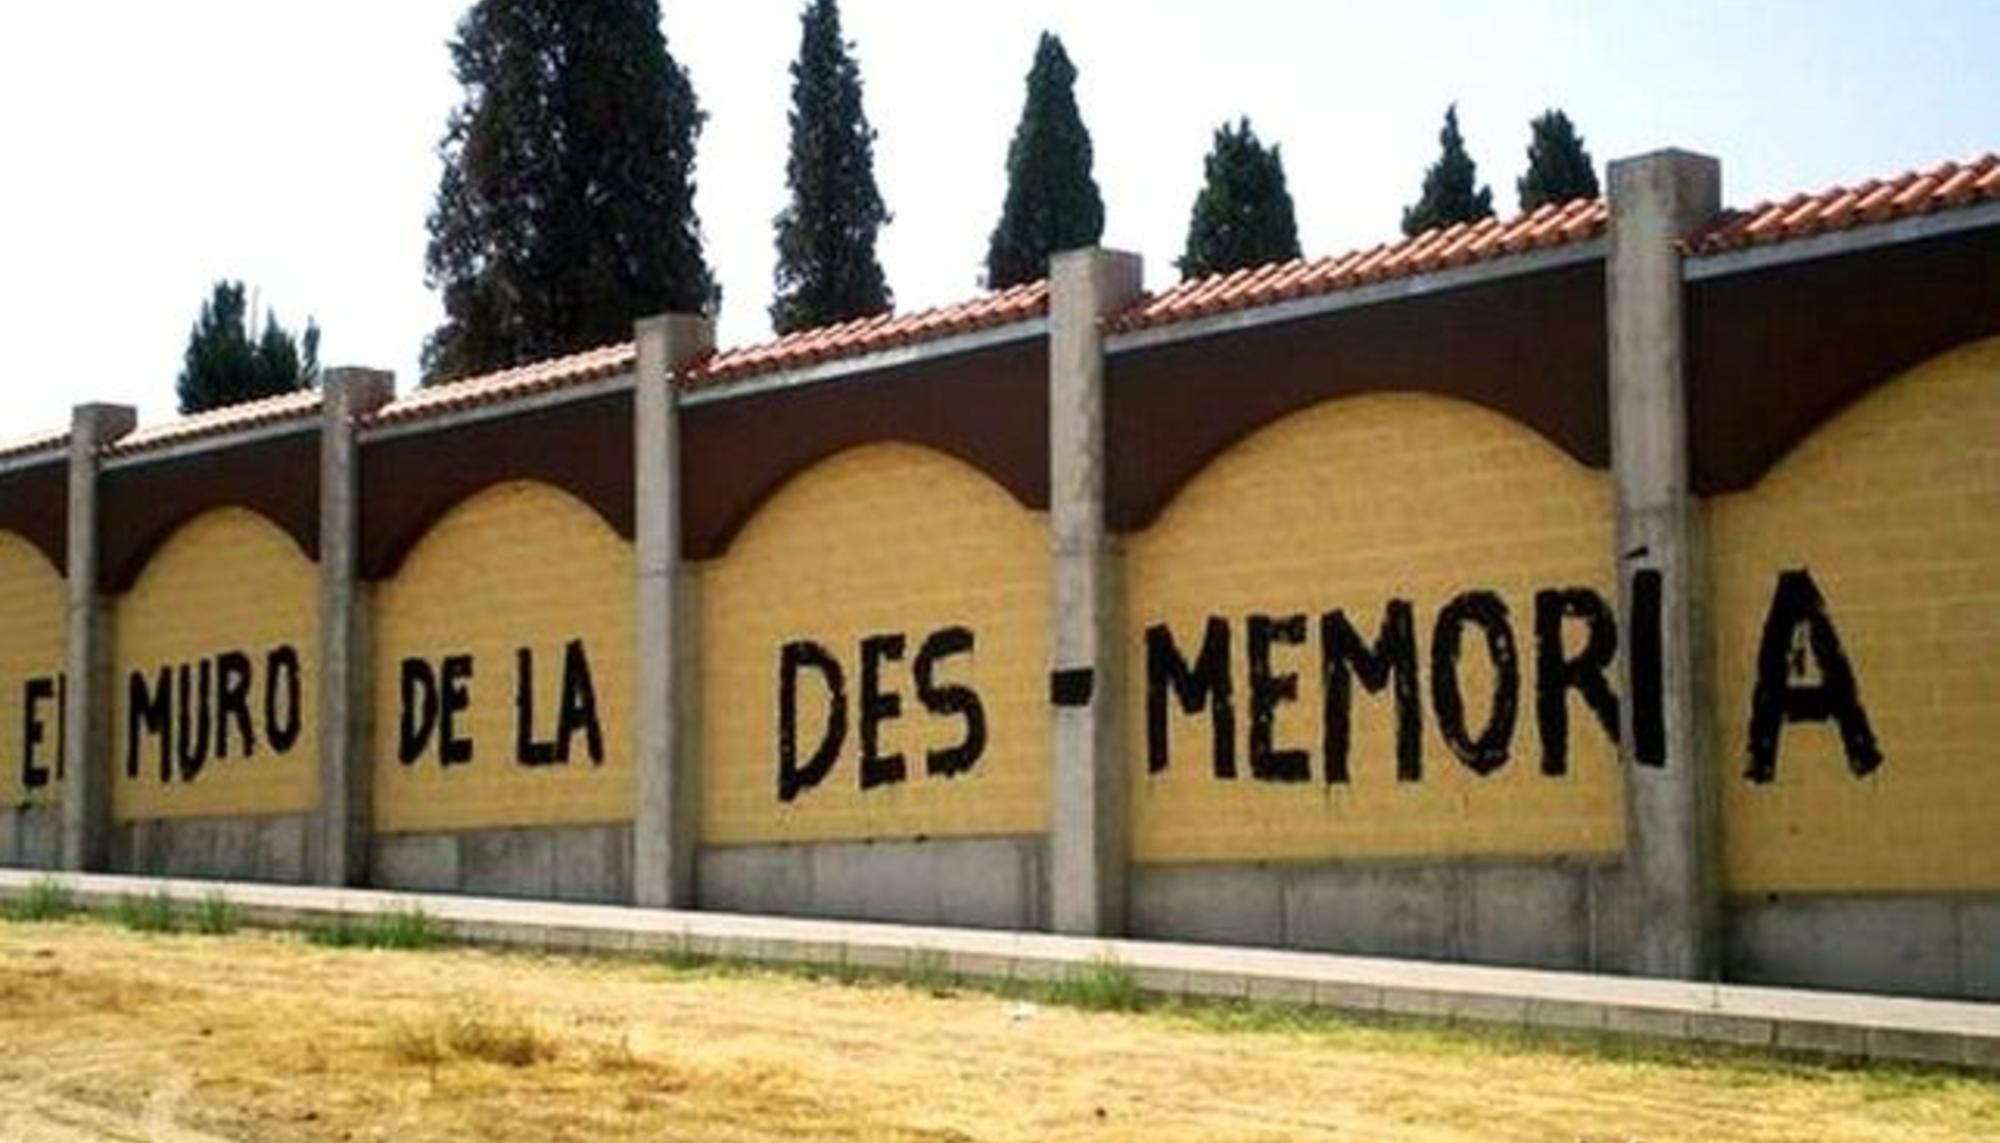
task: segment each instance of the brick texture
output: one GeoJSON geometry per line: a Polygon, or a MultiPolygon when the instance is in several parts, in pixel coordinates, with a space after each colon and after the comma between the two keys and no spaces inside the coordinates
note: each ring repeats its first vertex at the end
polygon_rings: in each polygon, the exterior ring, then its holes
{"type": "Polygon", "coordinates": [[[10,532],[0,532],[0,807],[53,803],[60,793],[53,778],[57,747],[58,709],[53,699],[40,704],[43,737],[36,749],[35,762],[49,771],[52,781],[32,791],[24,783],[24,753],[25,683],[32,677],[53,678],[64,668],[66,593],[64,579],[33,544],[10,532]]]}
{"type": "Polygon", "coordinates": [[[590,508],[561,491],[534,482],[508,482],[478,493],[442,517],[408,554],[395,576],[375,587],[374,744],[375,827],[384,833],[630,821],[634,804],[632,703],[635,644],[633,552],[590,508]],[[440,760],[440,736],[434,731],[420,756],[407,765],[399,760],[402,664],[407,657],[427,660],[435,671],[448,655],[471,655],[470,705],[455,717],[455,733],[473,741],[473,760],[445,767],[440,760]],[[575,736],[568,763],[521,765],[517,741],[517,650],[527,648],[532,656],[533,738],[545,742],[555,736],[566,644],[582,639],[602,737],[603,761],[592,763],[583,734],[575,736]]]}
{"type": "MultiPolygon", "coordinates": [[[[2000,887],[2000,772],[1991,759],[2000,734],[2000,338],[1962,347],[1878,388],[1814,433],[1748,492],[1717,498],[1707,507],[1713,579],[1720,766],[1724,777],[1725,877],[1735,892],[1993,890],[2000,887]],[[1808,569],[1822,594],[1854,671],[1883,761],[1865,778],[1852,775],[1839,735],[1830,724],[1796,723],[1783,731],[1773,780],[1747,782],[1748,731],[1758,646],[1779,572],[1808,569]]],[[[1801,684],[1817,681],[1808,657],[1801,684]]]]}
{"type": "MultiPolygon", "coordinates": [[[[294,813],[310,809],[317,801],[317,571],[290,537],[263,517],[239,508],[206,511],[175,530],[116,604],[112,698],[113,815],[117,820],[294,813]],[[258,749],[245,758],[239,739],[232,738],[230,758],[210,757],[195,780],[161,782],[156,740],[142,737],[137,777],[127,775],[129,675],[136,670],[153,679],[161,667],[191,664],[229,650],[244,652],[255,665],[250,701],[258,749]],[[296,649],[299,661],[300,703],[297,740],[285,754],[273,754],[264,732],[265,653],[282,644],[296,649]]],[[[178,708],[172,714],[177,737],[181,722],[178,708]]]]}
{"type": "MultiPolygon", "coordinates": [[[[957,461],[918,447],[883,444],[842,453],[798,475],[763,506],[725,553],[700,570],[702,662],[702,839],[707,844],[932,837],[1037,832],[1047,828],[1050,727],[1047,710],[1048,569],[1045,516],[1024,510],[1004,490],[957,461]],[[777,798],[779,648],[794,639],[812,639],[836,655],[845,671],[848,703],[846,742],[826,780],[786,803],[777,798]],[[939,660],[938,682],[975,687],[985,710],[989,741],[972,772],[951,779],[924,775],[924,752],[958,745],[964,721],[928,712],[914,694],[913,659],[929,633],[956,624],[973,629],[974,652],[939,660]],[[859,641],[866,635],[901,632],[908,640],[903,659],[885,666],[882,685],[901,694],[901,716],[883,724],[879,752],[901,751],[909,767],[909,780],[861,790],[858,777],[859,641]]],[[[815,675],[800,685],[799,751],[803,760],[820,741],[827,699],[815,675]]]]}
{"type": "MultiPolygon", "coordinates": [[[[1577,464],[1533,432],[1497,414],[1440,397],[1380,394],[1328,402],[1285,418],[1233,446],[1186,486],[1150,530],[1129,537],[1128,719],[1134,857],[1140,862],[1615,853],[1623,845],[1622,787],[1613,746],[1578,699],[1571,698],[1569,773],[1543,776],[1534,713],[1534,595],[1541,588],[1589,587],[1614,604],[1608,478],[1577,464]],[[1507,605],[1522,667],[1519,718],[1508,762],[1484,778],[1459,763],[1439,735],[1430,696],[1430,634],[1440,606],[1467,588],[1496,591],[1507,605]],[[1371,641],[1392,597],[1413,602],[1424,722],[1422,781],[1397,781],[1393,699],[1355,687],[1349,784],[1324,783],[1318,615],[1337,608],[1371,641]],[[1214,776],[1209,719],[1170,708],[1171,761],[1161,774],[1147,772],[1144,630],[1168,622],[1185,655],[1194,655],[1207,616],[1230,620],[1237,716],[1237,779],[1214,776]],[[1274,666],[1298,674],[1298,701],[1279,708],[1276,745],[1311,750],[1313,777],[1297,784],[1252,781],[1247,768],[1248,689],[1243,616],[1306,614],[1306,644],[1276,648],[1274,666]]],[[[1467,639],[1461,663],[1468,724],[1483,726],[1492,693],[1489,660],[1476,629],[1467,639]]]]}

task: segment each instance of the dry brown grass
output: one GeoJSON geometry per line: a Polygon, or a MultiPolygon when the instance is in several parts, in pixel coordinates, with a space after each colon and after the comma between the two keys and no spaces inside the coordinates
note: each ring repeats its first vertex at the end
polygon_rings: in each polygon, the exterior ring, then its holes
{"type": "Polygon", "coordinates": [[[53,1143],[132,1138],[201,1143],[217,1140],[882,1140],[903,1141],[1408,1139],[1613,1141],[1818,1140],[1918,1141],[2000,1138],[2000,1088],[1982,1079],[1884,1070],[1847,1071],[1741,1058],[1609,1051],[1454,1032],[1378,1028],[1268,1013],[1094,1013],[1027,1005],[973,992],[817,982],[782,975],[450,950],[411,953],[319,948],[287,935],[143,935],[93,923],[0,925],[0,1140],[53,1143]]]}

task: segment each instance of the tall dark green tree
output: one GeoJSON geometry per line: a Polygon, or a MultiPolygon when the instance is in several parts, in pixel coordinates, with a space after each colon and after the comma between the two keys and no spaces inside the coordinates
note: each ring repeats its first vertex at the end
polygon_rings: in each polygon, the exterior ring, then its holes
{"type": "Polygon", "coordinates": [[[1212,148],[1205,160],[1205,182],[1194,203],[1185,250],[1178,264],[1184,279],[1296,258],[1300,253],[1293,203],[1288,191],[1279,146],[1264,147],[1244,117],[1233,127],[1226,123],[1215,132],[1212,148]]]}
{"type": "Polygon", "coordinates": [[[986,263],[986,284],[994,290],[1032,281],[1047,275],[1049,254],[1096,243],[1103,231],[1104,211],[1100,193],[1092,175],[1093,152],[1090,137],[1082,121],[1074,97],[1075,68],[1055,35],[1043,32],[1028,79],[1024,109],[1008,152],[1008,185],[1001,218],[991,236],[986,263]]]}
{"type": "Polygon", "coordinates": [[[443,380],[629,338],[632,319],[655,312],[712,310],[718,299],[693,207],[695,145],[703,119],[687,75],[667,52],[657,0],[478,0],[463,18],[450,48],[456,75],[466,99],[451,115],[439,151],[444,167],[429,224],[427,281],[441,291],[447,318],[424,347],[426,382],[443,380]]]}
{"type": "Polygon", "coordinates": [[[875,135],[864,114],[859,68],[842,36],[836,0],[812,0],[801,16],[802,32],[799,55],[791,67],[793,105],[789,118],[791,142],[787,173],[792,200],[775,221],[778,261],[774,276],[776,294],[769,313],[779,334],[878,313],[891,307],[891,295],[875,251],[878,231],[890,218],[874,178],[872,146],[875,135]]]}
{"type": "Polygon", "coordinates": [[[1448,107],[1439,136],[1441,151],[1439,159],[1426,171],[1419,200],[1403,212],[1402,231],[1410,237],[1436,227],[1479,220],[1493,216],[1490,187],[1477,185],[1476,166],[1465,149],[1453,103],[1448,107]]]}
{"type": "Polygon", "coordinates": [[[311,320],[297,339],[267,311],[262,332],[253,339],[243,283],[219,280],[202,308],[190,335],[177,385],[178,406],[183,415],[303,389],[315,383],[318,371],[317,352],[320,332],[311,320]]]}
{"type": "Polygon", "coordinates": [[[1600,186],[1591,157],[1569,118],[1561,110],[1552,109],[1531,121],[1531,141],[1527,151],[1529,166],[1517,183],[1520,209],[1525,213],[1547,204],[1557,204],[1577,199],[1594,199],[1600,196],[1600,186]]]}

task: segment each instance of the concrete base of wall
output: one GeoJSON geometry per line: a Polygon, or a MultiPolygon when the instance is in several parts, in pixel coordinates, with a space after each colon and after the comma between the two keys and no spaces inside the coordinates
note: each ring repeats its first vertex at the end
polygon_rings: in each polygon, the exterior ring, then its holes
{"type": "Polygon", "coordinates": [[[60,807],[53,805],[23,806],[0,808],[0,866],[37,869],[52,869],[61,865],[60,807]]]}
{"type": "Polygon", "coordinates": [[[609,825],[376,835],[372,840],[370,884],[381,888],[597,903],[628,903],[632,892],[632,831],[630,825],[609,825]]]}
{"type": "Polygon", "coordinates": [[[1259,864],[1134,866],[1131,875],[1130,928],[1134,937],[1562,969],[1615,969],[1604,948],[1602,903],[1615,881],[1615,868],[1549,861],[1538,863],[1472,863],[1448,865],[1319,865],[1259,864]]]}
{"type": "Polygon", "coordinates": [[[714,847],[702,848],[696,861],[699,907],[709,910],[988,928],[1041,929],[1048,927],[1046,843],[1040,836],[975,839],[714,847]]]}
{"type": "Polygon", "coordinates": [[[112,828],[110,862],[112,870],[142,875],[298,883],[308,879],[314,866],[317,837],[316,820],[307,814],[264,817],[165,819],[116,822],[112,828]]]}
{"type": "Polygon", "coordinates": [[[2000,1000],[2000,896],[1941,895],[1768,895],[1731,899],[1727,905],[1727,972],[1730,980],[1881,993],[2000,1000]]]}

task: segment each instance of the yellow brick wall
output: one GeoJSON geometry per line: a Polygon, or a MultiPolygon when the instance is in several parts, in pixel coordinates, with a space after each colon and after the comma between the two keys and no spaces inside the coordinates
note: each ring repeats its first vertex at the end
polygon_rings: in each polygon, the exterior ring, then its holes
{"type": "Polygon", "coordinates": [[[40,735],[31,761],[48,776],[47,783],[32,789],[25,784],[25,750],[26,688],[30,679],[53,680],[63,671],[66,639],[66,588],[59,573],[33,544],[13,533],[0,530],[0,808],[54,802],[60,793],[56,775],[60,713],[56,698],[43,698],[36,706],[40,735]]]}
{"type": "MultiPolygon", "coordinates": [[[[955,460],[916,447],[883,444],[842,453],[797,476],[766,503],[724,554],[700,568],[702,695],[702,837],[707,844],[982,835],[1043,831],[1048,815],[1047,611],[1048,587],[1046,516],[1023,510],[1003,489],[955,460]],[[798,638],[815,640],[835,655],[845,670],[849,709],[846,742],[826,779],[786,803],[778,798],[777,712],[780,647],[798,638]],[[969,626],[976,638],[975,652],[939,661],[939,681],[976,687],[990,734],[985,752],[969,773],[946,779],[925,774],[925,751],[953,747],[963,738],[963,722],[929,713],[913,693],[912,659],[930,632],[953,625],[969,626]],[[859,641],[889,631],[908,636],[907,654],[884,670],[884,683],[901,693],[902,717],[884,725],[878,751],[905,754],[909,779],[863,791],[858,780],[859,641]]],[[[824,692],[801,686],[800,755],[809,754],[824,724],[824,692]]]]}
{"type": "MultiPolygon", "coordinates": [[[[245,509],[227,508],[208,511],[182,525],[157,550],[132,586],[116,603],[112,700],[113,813],[118,820],[288,813],[309,811],[317,802],[317,570],[288,535],[266,519],[245,509]],[[255,664],[249,699],[258,748],[247,758],[232,729],[230,757],[210,756],[194,781],[161,781],[155,744],[142,739],[136,778],[128,773],[130,675],[137,670],[152,678],[163,665],[194,664],[227,651],[240,651],[255,664]],[[284,754],[273,753],[265,736],[266,653],[281,645],[296,649],[300,683],[297,739],[284,754]]],[[[180,724],[177,699],[173,716],[177,738],[180,724]]]]}
{"type": "Polygon", "coordinates": [[[408,554],[394,576],[375,586],[374,804],[377,830],[396,832],[629,821],[634,797],[631,710],[635,645],[633,550],[586,505],[547,485],[510,481],[468,498],[438,521],[408,554]],[[434,729],[421,754],[407,765],[400,760],[402,665],[406,658],[425,659],[436,669],[450,655],[472,656],[468,706],[455,717],[455,735],[472,740],[472,760],[448,766],[442,764],[440,734],[434,729]],[[532,656],[532,739],[550,741],[555,733],[566,645],[581,639],[602,737],[603,760],[593,763],[584,734],[573,735],[568,763],[522,765],[517,741],[518,649],[527,648],[532,656]]]}
{"type": "MultiPolygon", "coordinates": [[[[1540,588],[1592,587],[1615,606],[1608,476],[1581,466],[1528,429],[1477,406],[1422,395],[1377,395],[1332,401],[1289,416],[1232,447],[1189,482],[1152,527],[1128,538],[1128,734],[1134,857],[1141,862],[1614,853],[1623,845],[1622,788],[1614,747],[1578,698],[1570,696],[1570,764],[1564,777],[1542,775],[1534,702],[1534,596],[1540,588]],[[1431,704],[1430,635],[1440,606],[1467,588],[1495,590],[1507,604],[1522,670],[1519,715],[1509,762],[1483,778],[1460,763],[1439,735],[1431,704]],[[1423,720],[1423,777],[1415,783],[1397,780],[1393,698],[1355,686],[1349,783],[1325,783],[1317,616],[1338,607],[1370,641],[1392,597],[1413,602],[1423,720]],[[1171,758],[1164,772],[1148,773],[1145,743],[1145,629],[1168,622],[1183,653],[1193,658],[1207,616],[1225,617],[1232,626],[1238,778],[1218,780],[1212,764],[1208,720],[1170,707],[1171,758]],[[1306,614],[1307,642],[1274,653],[1277,668],[1298,673],[1298,702],[1279,708],[1277,745],[1311,750],[1313,777],[1297,785],[1252,781],[1247,770],[1248,693],[1243,616],[1306,614]]],[[[1484,643],[1475,628],[1464,645],[1461,671],[1469,726],[1483,726],[1491,692],[1484,643]]]]}
{"type": "Polygon", "coordinates": [[[1878,388],[1820,428],[1747,492],[1715,498],[1707,507],[1714,599],[1726,882],[1736,892],[2000,889],[2000,506],[2000,338],[1962,347],[1878,388]],[[1864,778],[1851,774],[1839,734],[1829,723],[1794,723],[1782,732],[1772,781],[1746,781],[1748,729],[1759,642],[1779,572],[1802,568],[1811,572],[1852,666],[1882,759],[1864,778]]]}

